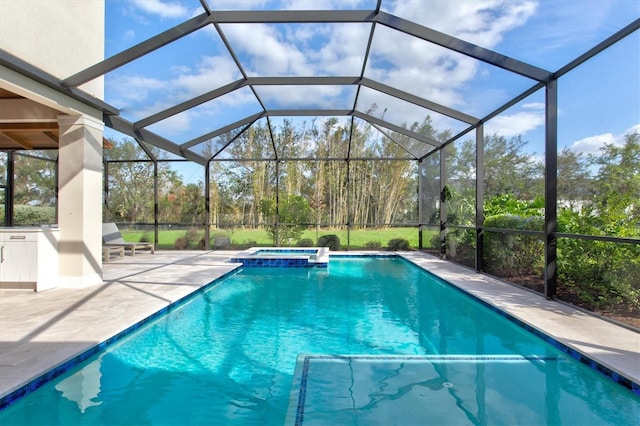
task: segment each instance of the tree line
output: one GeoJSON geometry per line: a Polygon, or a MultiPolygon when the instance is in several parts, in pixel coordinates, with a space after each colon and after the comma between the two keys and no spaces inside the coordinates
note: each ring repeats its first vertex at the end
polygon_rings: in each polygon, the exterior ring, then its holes
{"type": "MultiPolygon", "coordinates": [[[[333,119],[296,123],[286,120],[272,130],[260,121],[241,134],[236,130],[206,143],[201,154],[216,157],[210,164],[209,222],[220,229],[254,228],[271,230],[275,242],[300,235],[301,229],[349,225],[352,229],[425,224],[439,230],[441,204],[446,201],[447,253],[454,259],[473,256],[474,231],[464,229],[475,225],[476,142],[471,137],[461,140],[420,161],[406,159],[429,151],[425,144],[392,131],[384,135],[369,125],[356,121],[353,125],[333,119]],[[440,177],[440,160],[446,161],[446,181],[442,192],[440,177]],[[422,218],[418,213],[418,198],[423,205],[422,218]]],[[[570,234],[627,238],[627,242],[558,238],[559,279],[592,307],[621,303],[640,308],[640,244],[633,243],[640,238],[640,133],[627,134],[622,145],[604,144],[597,154],[584,154],[565,149],[558,151],[558,232],[570,234]]],[[[111,140],[112,149],[104,149],[104,201],[103,220],[130,224],[154,222],[154,166],[157,170],[159,222],[199,227],[207,222],[204,179],[186,183],[168,161],[153,163],[134,139],[111,140]]],[[[484,227],[543,232],[545,180],[541,154],[530,151],[529,142],[520,136],[510,137],[495,134],[484,137],[484,227]]],[[[16,224],[55,223],[56,151],[16,152],[15,183],[16,224]]],[[[487,270],[512,275],[539,275],[544,257],[541,238],[531,234],[511,236],[493,232],[485,240],[485,245],[495,239],[495,247],[485,247],[487,270]]],[[[441,141],[451,137],[448,131],[437,131],[429,118],[406,127],[416,133],[441,141]]],[[[0,189],[7,184],[6,161],[0,161],[0,189]]],[[[160,150],[146,145],[156,159],[167,160],[160,150]]]]}
{"type": "MultiPolygon", "coordinates": [[[[275,220],[273,213],[266,215],[262,200],[277,200],[282,206],[292,196],[300,196],[311,211],[305,225],[379,227],[400,224],[417,224],[437,218],[440,194],[440,155],[427,156],[422,162],[405,160],[425,144],[394,132],[383,135],[367,124],[355,123],[352,133],[350,124],[331,119],[299,123],[286,120],[272,134],[265,124],[256,123],[239,136],[235,131],[205,145],[204,156],[210,155],[233,139],[220,158],[226,161],[212,161],[210,167],[210,222],[216,226],[257,228],[275,220]],[[422,183],[424,211],[433,210],[431,218],[418,218],[418,187],[420,178],[422,183]]],[[[640,221],[640,135],[634,133],[626,136],[623,146],[603,145],[598,155],[584,155],[565,148],[558,153],[558,198],[561,211],[594,218],[592,225],[611,235],[623,236],[632,234],[640,221]]],[[[153,223],[154,201],[154,164],[134,139],[110,140],[113,148],[104,150],[105,165],[104,220],[132,223],[153,223]]],[[[484,137],[485,177],[483,184],[485,201],[508,194],[518,200],[532,201],[544,197],[544,165],[536,154],[527,150],[528,142],[519,136],[509,138],[495,134],[484,137]]],[[[158,148],[146,146],[157,159],[159,222],[200,225],[206,222],[204,171],[201,180],[185,183],[158,148]]],[[[475,214],[475,140],[469,139],[445,147],[447,186],[451,200],[448,206],[452,224],[472,225],[475,214]]],[[[56,202],[55,185],[56,151],[39,151],[16,154],[14,202],[18,205],[54,207],[56,202]]],[[[428,116],[423,122],[405,126],[414,132],[438,140],[447,140],[450,131],[437,132],[428,116]]],[[[7,174],[4,160],[0,165],[0,175],[7,174]]]]}

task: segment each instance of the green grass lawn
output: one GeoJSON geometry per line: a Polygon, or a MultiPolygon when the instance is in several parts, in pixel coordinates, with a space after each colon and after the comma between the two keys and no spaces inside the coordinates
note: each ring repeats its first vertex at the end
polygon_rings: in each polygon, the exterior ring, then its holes
{"type": "MultiPolygon", "coordinates": [[[[411,248],[418,248],[418,232],[416,228],[389,228],[385,229],[357,229],[350,232],[349,249],[363,249],[368,242],[379,242],[381,248],[386,248],[390,239],[400,238],[407,240],[411,248]]],[[[215,236],[223,236],[230,237],[232,246],[236,248],[244,248],[254,246],[272,246],[273,242],[266,230],[260,230],[237,229],[232,231],[220,230],[211,230],[212,241],[215,236]]],[[[162,249],[176,249],[176,240],[187,236],[187,231],[180,230],[159,231],[158,247],[162,249]]],[[[347,230],[322,229],[316,234],[316,230],[309,230],[304,232],[301,238],[308,238],[317,243],[317,237],[332,234],[337,235],[343,249],[347,249],[347,230]]],[[[141,241],[143,237],[149,241],[153,241],[153,232],[122,230],[123,238],[127,241],[134,242],[141,241]]],[[[200,230],[192,233],[190,248],[198,248],[198,242],[204,235],[204,231],[200,230]]],[[[296,246],[296,241],[292,241],[292,246],[296,246]]]]}

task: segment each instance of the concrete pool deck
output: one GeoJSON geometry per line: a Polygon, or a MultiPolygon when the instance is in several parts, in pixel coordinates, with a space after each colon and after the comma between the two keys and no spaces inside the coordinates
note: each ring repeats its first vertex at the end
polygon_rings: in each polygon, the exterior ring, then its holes
{"type": "MultiPolygon", "coordinates": [[[[237,251],[159,251],[152,255],[143,254],[132,257],[128,256],[103,265],[104,284],[85,288],[58,288],[39,293],[28,290],[0,290],[0,398],[12,392],[54,367],[74,357],[238,267],[228,261],[237,251]]],[[[526,323],[636,383],[640,383],[640,333],[614,324],[566,305],[546,300],[538,295],[493,278],[472,272],[468,269],[419,252],[405,252],[403,257],[526,323]]],[[[338,254],[357,254],[351,251],[338,254]]]]}

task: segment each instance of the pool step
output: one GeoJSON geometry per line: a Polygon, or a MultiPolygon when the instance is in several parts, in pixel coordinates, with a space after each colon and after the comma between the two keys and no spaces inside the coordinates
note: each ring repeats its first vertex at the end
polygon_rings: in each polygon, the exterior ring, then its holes
{"type": "Polygon", "coordinates": [[[236,263],[241,263],[245,267],[327,267],[328,263],[330,249],[326,247],[308,247],[302,248],[280,247],[271,248],[257,247],[253,247],[232,257],[230,261],[236,263]]]}

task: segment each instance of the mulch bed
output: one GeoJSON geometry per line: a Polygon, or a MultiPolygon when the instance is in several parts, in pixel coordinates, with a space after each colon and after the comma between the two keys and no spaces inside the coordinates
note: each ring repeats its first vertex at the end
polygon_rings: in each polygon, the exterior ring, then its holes
{"type": "MultiPolygon", "coordinates": [[[[556,299],[595,313],[618,322],[634,327],[640,331],[640,309],[621,305],[608,308],[606,310],[600,309],[595,309],[584,302],[568,286],[563,286],[561,282],[558,282],[557,291],[555,298],[556,299]]],[[[544,283],[540,277],[533,275],[527,276],[518,276],[506,278],[508,281],[543,294],[544,288],[544,283]]]]}

